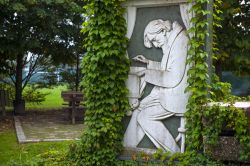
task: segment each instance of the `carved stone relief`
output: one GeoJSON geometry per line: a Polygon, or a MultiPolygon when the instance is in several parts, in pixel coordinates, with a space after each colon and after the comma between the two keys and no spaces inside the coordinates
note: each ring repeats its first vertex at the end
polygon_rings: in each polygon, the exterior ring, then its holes
{"type": "MultiPolygon", "coordinates": [[[[182,24],[175,20],[168,20],[158,19],[150,20],[144,28],[143,42],[145,48],[149,49],[156,48],[161,50],[162,57],[160,61],[156,61],[146,57],[142,54],[133,57],[131,61],[136,61],[142,63],[141,67],[136,66],[130,67],[130,74],[127,83],[130,92],[129,97],[131,108],[127,115],[132,117],[131,118],[125,133],[124,140],[124,147],[137,147],[140,142],[143,138],[146,135],[155,146],[171,152],[177,152],[184,151],[184,145],[185,139],[184,130],[185,121],[182,115],[185,113],[189,95],[184,92],[187,85],[187,73],[188,67],[186,64],[188,45],[188,37],[186,31],[190,17],[187,12],[188,4],[183,4],[179,7],[183,22],[182,24]],[[166,120],[174,116],[181,117],[180,124],[178,127],[178,136],[173,136],[167,127],[163,124],[162,120],[166,120]],[[153,85],[152,89],[148,95],[142,98],[147,84],[153,85]]],[[[132,36],[131,27],[128,33],[128,37],[132,36]]],[[[134,26],[134,21],[129,22],[134,26]]],[[[136,15],[134,12],[132,15],[136,15]]]]}

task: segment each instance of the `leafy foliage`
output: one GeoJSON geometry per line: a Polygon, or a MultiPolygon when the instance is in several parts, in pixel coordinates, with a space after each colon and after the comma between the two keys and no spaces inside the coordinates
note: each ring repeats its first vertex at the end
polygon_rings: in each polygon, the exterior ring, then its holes
{"type": "MultiPolygon", "coordinates": [[[[25,88],[23,93],[23,97],[25,101],[34,104],[40,104],[44,101],[45,101],[47,95],[49,95],[49,93],[47,92],[41,92],[38,86],[37,86],[33,84],[31,85],[30,85],[25,88]]],[[[0,89],[4,89],[5,90],[8,92],[9,99],[10,101],[8,102],[12,102],[14,100],[15,96],[15,90],[13,86],[6,84],[0,83],[0,89]]]]}
{"type": "MultiPolygon", "coordinates": [[[[186,90],[192,93],[188,103],[186,116],[187,120],[187,153],[190,153],[191,161],[197,157],[197,155],[201,155],[206,158],[205,154],[200,154],[203,150],[204,145],[207,144],[212,145],[216,143],[219,135],[225,123],[236,132],[236,136],[243,148],[241,156],[243,158],[250,158],[249,147],[250,132],[248,127],[249,123],[242,110],[237,109],[232,106],[227,108],[223,107],[211,107],[207,106],[208,102],[218,101],[225,102],[235,102],[236,98],[237,100],[241,99],[230,95],[230,84],[219,82],[218,77],[214,75],[211,76],[212,82],[213,83],[209,84],[208,75],[208,66],[207,61],[208,55],[204,50],[205,42],[205,38],[208,34],[206,29],[204,29],[208,23],[206,19],[204,19],[206,15],[211,13],[202,7],[210,2],[207,0],[197,0],[191,11],[195,13],[195,18],[192,19],[193,27],[189,29],[189,33],[192,37],[190,40],[190,47],[188,55],[188,63],[192,66],[188,72],[189,79],[188,80],[189,86],[186,90]]],[[[212,26],[216,27],[221,27],[220,23],[221,19],[218,15],[221,13],[221,7],[222,1],[219,0],[214,3],[214,9],[215,11],[213,15],[215,22],[212,26]]],[[[216,58],[224,56],[218,53],[217,43],[213,43],[213,51],[217,51],[216,58]]],[[[218,40],[218,36],[215,34],[214,38],[218,40]]]]}
{"type": "Polygon", "coordinates": [[[220,27],[216,28],[215,26],[215,33],[217,36],[221,36],[216,39],[216,43],[220,43],[217,48],[220,55],[217,59],[216,66],[218,71],[219,66],[224,70],[233,71],[239,75],[250,75],[250,58],[249,54],[250,50],[250,25],[249,21],[250,17],[250,5],[249,0],[241,0],[237,1],[229,0],[224,0],[219,4],[220,12],[217,14],[220,19],[220,27]]]}
{"type": "Polygon", "coordinates": [[[204,109],[205,109],[204,105],[208,102],[207,97],[208,94],[207,91],[209,87],[208,82],[208,64],[206,63],[208,56],[204,49],[205,45],[205,38],[208,34],[207,29],[206,31],[207,20],[203,18],[210,12],[206,10],[202,7],[210,2],[201,0],[197,0],[195,4],[190,11],[195,13],[195,17],[193,17],[191,21],[193,25],[188,31],[190,36],[192,36],[190,40],[190,47],[188,53],[188,64],[190,64],[190,68],[188,72],[188,81],[189,87],[188,85],[187,89],[191,94],[187,107],[187,111],[185,115],[187,119],[187,126],[186,124],[187,132],[187,151],[200,151],[202,148],[202,114],[204,109]]]}
{"type": "Polygon", "coordinates": [[[0,12],[1,10],[0,21],[1,24],[0,29],[0,53],[8,58],[14,57],[18,54],[24,54],[28,51],[39,55],[43,54],[50,55],[54,55],[52,59],[63,60],[61,55],[68,55],[72,54],[72,50],[74,47],[71,42],[75,42],[74,38],[76,34],[79,34],[79,22],[83,21],[80,15],[82,10],[81,8],[82,2],[78,1],[70,1],[64,0],[56,1],[44,0],[46,1],[34,0],[26,0],[21,2],[17,1],[10,1],[0,0],[0,12]]]}
{"type": "Polygon", "coordinates": [[[29,85],[28,88],[27,86],[23,93],[23,97],[26,102],[37,104],[41,104],[44,100],[45,101],[47,95],[49,95],[49,93],[41,92],[39,88],[36,85],[32,84],[33,85],[29,85]]]}
{"type": "Polygon", "coordinates": [[[98,1],[86,0],[85,5],[86,15],[89,19],[84,23],[82,32],[87,36],[83,43],[87,51],[87,52],[83,60],[83,72],[84,76],[83,81],[86,111],[85,116],[85,123],[86,127],[83,133],[81,144],[71,150],[69,158],[77,165],[116,165],[116,156],[121,149],[122,131],[121,121],[125,114],[125,112],[128,108],[128,102],[127,95],[128,91],[125,85],[125,80],[127,79],[129,68],[129,59],[125,56],[127,44],[125,20],[123,16],[124,10],[121,6],[122,0],[108,0],[98,1]]]}
{"type": "Polygon", "coordinates": [[[50,150],[50,151],[43,153],[37,156],[38,160],[37,158],[36,165],[40,166],[44,165],[47,166],[45,165],[61,166],[65,166],[66,164],[66,153],[61,151],[54,150],[50,150]]]}
{"type": "Polygon", "coordinates": [[[69,89],[73,91],[82,91],[82,86],[80,86],[80,82],[83,77],[82,72],[81,74],[79,70],[79,74],[78,72],[74,66],[70,66],[72,67],[67,67],[67,68],[60,72],[61,80],[61,82],[66,83],[68,88],[69,89]],[[77,76],[78,74],[78,78],[77,76]]]}
{"type": "Polygon", "coordinates": [[[205,124],[205,128],[203,132],[203,135],[206,139],[205,144],[210,145],[216,145],[218,142],[218,138],[223,128],[229,128],[234,130],[235,132],[235,136],[239,141],[242,147],[241,156],[241,158],[246,159],[250,157],[250,143],[249,145],[250,137],[250,129],[248,120],[245,115],[243,111],[234,107],[226,107],[214,106],[205,110],[204,114],[205,124]]]}

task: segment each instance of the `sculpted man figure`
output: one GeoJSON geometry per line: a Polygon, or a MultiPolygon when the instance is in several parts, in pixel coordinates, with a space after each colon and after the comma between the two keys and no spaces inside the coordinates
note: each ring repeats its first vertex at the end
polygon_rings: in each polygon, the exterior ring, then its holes
{"type": "Polygon", "coordinates": [[[185,30],[179,23],[175,21],[172,24],[169,20],[164,21],[160,19],[149,22],[144,31],[144,45],[148,48],[154,47],[162,49],[163,55],[161,62],[158,62],[147,59],[142,55],[137,55],[134,60],[147,64],[147,66],[143,80],[147,83],[155,85],[150,94],[140,101],[139,107],[134,110],[128,127],[125,134],[124,141],[124,145],[128,147],[136,147],[145,135],[146,134],[156,147],[173,152],[179,152],[180,148],[176,140],[162,122],[162,120],[166,119],[172,116],[183,116],[188,100],[188,94],[184,92],[187,85],[187,70],[188,66],[186,66],[188,38],[185,30]]]}

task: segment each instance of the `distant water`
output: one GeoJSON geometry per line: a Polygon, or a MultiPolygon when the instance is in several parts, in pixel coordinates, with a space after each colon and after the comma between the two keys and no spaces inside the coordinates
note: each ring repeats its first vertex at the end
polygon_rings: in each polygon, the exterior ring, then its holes
{"type": "Polygon", "coordinates": [[[222,80],[223,82],[227,82],[231,84],[232,86],[232,94],[238,96],[246,96],[250,95],[250,76],[237,76],[231,72],[226,71],[228,72],[222,72],[222,80]]]}

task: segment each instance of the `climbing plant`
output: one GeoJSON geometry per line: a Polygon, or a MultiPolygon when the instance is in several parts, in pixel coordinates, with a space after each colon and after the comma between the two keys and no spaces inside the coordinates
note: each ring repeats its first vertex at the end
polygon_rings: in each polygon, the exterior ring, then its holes
{"type": "MultiPolygon", "coordinates": [[[[206,27],[208,24],[207,19],[205,19],[206,15],[209,14],[209,10],[204,9],[204,6],[210,1],[206,0],[196,0],[190,12],[193,12],[195,16],[191,20],[193,25],[188,31],[190,38],[189,46],[190,46],[188,53],[188,58],[187,62],[190,66],[188,73],[188,83],[189,85],[186,90],[191,94],[187,107],[187,112],[185,115],[187,119],[187,126],[186,124],[187,132],[187,140],[188,144],[187,149],[189,151],[200,151],[202,148],[202,115],[205,105],[208,101],[208,95],[207,91],[209,87],[208,80],[208,66],[207,62],[208,54],[204,49],[205,45],[205,39],[208,34],[206,27]]],[[[192,1],[189,2],[192,3],[192,1]]]]}
{"type": "Polygon", "coordinates": [[[126,55],[127,42],[126,33],[126,23],[123,15],[125,10],[123,9],[121,4],[125,0],[85,0],[85,14],[87,21],[83,24],[83,28],[82,32],[87,36],[84,41],[87,52],[83,60],[83,72],[84,76],[83,81],[86,111],[85,116],[85,127],[81,141],[81,143],[75,147],[72,147],[68,158],[78,165],[95,165],[110,166],[116,164],[116,157],[122,148],[121,142],[123,135],[121,121],[128,107],[128,102],[127,95],[128,91],[125,85],[125,80],[127,79],[129,68],[129,61],[126,55]]]}
{"type": "MultiPolygon", "coordinates": [[[[186,90],[191,93],[187,107],[187,111],[186,115],[187,121],[187,152],[196,156],[198,153],[203,152],[204,145],[213,145],[218,143],[219,134],[224,126],[225,125],[235,130],[235,135],[239,142],[243,147],[241,154],[241,158],[250,158],[250,140],[249,123],[243,111],[232,106],[226,107],[215,106],[209,107],[206,103],[217,101],[226,102],[234,102],[241,99],[230,95],[230,84],[219,82],[218,77],[214,74],[210,76],[212,83],[210,83],[208,73],[208,66],[207,61],[208,55],[204,49],[205,45],[205,37],[209,35],[206,28],[208,24],[206,16],[211,13],[203,7],[210,1],[208,0],[196,0],[190,12],[194,12],[195,16],[191,21],[193,25],[189,30],[189,36],[191,36],[188,55],[188,64],[191,66],[188,72],[189,79],[188,80],[189,86],[186,90]]],[[[221,18],[217,16],[221,13],[220,6],[222,2],[221,0],[216,0],[213,6],[214,11],[213,15],[214,21],[213,26],[218,28],[221,27],[220,22],[221,18]]],[[[216,34],[214,37],[215,41],[213,44],[213,51],[217,54],[212,58],[217,58],[221,56],[218,52],[216,40],[218,42],[216,34]]]]}

